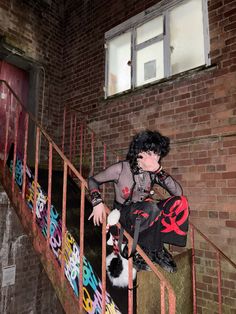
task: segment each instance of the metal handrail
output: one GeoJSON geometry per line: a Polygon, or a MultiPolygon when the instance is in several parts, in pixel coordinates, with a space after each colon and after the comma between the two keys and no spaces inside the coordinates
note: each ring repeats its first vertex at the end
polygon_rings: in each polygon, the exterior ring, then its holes
{"type": "MultiPolygon", "coordinates": [[[[192,253],[192,277],[193,299],[193,308],[194,314],[198,313],[197,312],[197,303],[196,276],[195,253],[195,248],[194,231],[195,231],[208,243],[213,247],[216,252],[217,258],[217,267],[218,289],[218,304],[219,314],[223,313],[222,312],[222,289],[221,266],[221,258],[223,258],[230,264],[235,268],[236,268],[236,264],[216,245],[202,232],[190,221],[189,223],[191,230],[192,253]]],[[[142,250],[141,250],[139,246],[138,249],[137,249],[139,253],[155,273],[156,269],[156,268],[149,264],[148,259],[142,250]]],[[[96,133],[96,137],[100,140],[104,147],[110,147],[99,137],[96,133]]],[[[94,137],[95,133],[90,127],[89,127],[85,124],[87,128],[92,133],[94,137]]],[[[116,156],[118,156],[118,154],[112,149],[111,148],[112,153],[116,156]]],[[[161,285],[161,293],[163,293],[163,288],[161,285]]],[[[225,136],[230,136],[233,134],[228,134],[225,136]]],[[[163,309],[164,308],[164,304],[162,304],[163,309]]],[[[162,198],[165,195],[161,195],[162,198]]],[[[161,194],[163,193],[158,192],[161,194]]]]}
{"type": "MultiPolygon", "coordinates": [[[[190,221],[189,223],[205,240],[210,243],[212,247],[216,250],[235,268],[236,268],[236,264],[216,245],[201,231],[190,221]]],[[[115,150],[110,148],[110,145],[109,145],[103,140],[101,138],[92,128],[86,125],[86,128],[94,134],[99,141],[109,149],[115,156],[117,159],[119,156],[119,155],[115,150]]],[[[85,114],[85,113],[79,110],[72,108],[72,112],[73,111],[85,114]]],[[[163,193],[161,196],[164,197],[163,193]]],[[[232,135],[231,133],[230,136],[232,135]]]]}
{"type": "Polygon", "coordinates": [[[191,227],[195,229],[200,236],[201,234],[201,237],[205,239],[218,253],[219,252],[220,255],[236,269],[236,263],[229,258],[221,249],[217,246],[202,232],[191,222],[189,223],[191,227]]]}
{"type": "MultiPolygon", "coordinates": [[[[98,139],[103,145],[107,145],[106,146],[113,155],[117,158],[119,158],[119,155],[109,144],[105,143],[105,142],[91,127],[87,125],[87,120],[86,118],[84,125],[86,125],[86,128],[92,133],[93,133],[97,140],[98,139]]],[[[69,106],[65,106],[64,109],[64,118],[65,116],[65,112],[68,111],[75,112],[77,115],[77,113],[81,113],[83,116],[87,116],[89,114],[82,111],[69,106]]],[[[62,131],[65,132],[65,130],[62,131]]]]}
{"type": "MultiPolygon", "coordinates": [[[[78,176],[81,181],[85,181],[84,182],[87,189],[87,183],[77,170],[66,156],[61,150],[54,142],[51,138],[46,132],[43,128],[38,122],[36,118],[30,113],[24,105],[8,83],[7,81],[0,79],[0,83],[4,83],[8,88],[22,107],[24,108],[25,112],[27,112],[30,118],[40,129],[46,138],[47,138],[48,142],[52,144],[52,146],[58,153],[71,167],[74,173],[78,176]]],[[[191,222],[190,221],[191,226],[193,226],[195,230],[221,254],[235,269],[236,267],[236,263],[235,263],[217,246],[202,232],[191,222]]],[[[96,134],[96,138],[98,138],[101,142],[101,143],[106,145],[106,147],[110,149],[110,146],[107,144],[99,137],[91,127],[87,126],[86,126],[89,130],[95,134],[96,134]]],[[[86,114],[85,112],[72,108],[73,111],[81,113],[86,114]]],[[[114,149],[111,150],[114,155],[118,157],[119,155],[114,149]]]]}
{"type": "MultiPolygon", "coordinates": [[[[15,119],[14,130],[14,149],[12,175],[12,192],[14,192],[14,188],[16,164],[17,143],[18,135],[18,121],[20,112],[19,105],[26,115],[25,122],[26,127],[25,130],[23,166],[24,171],[26,172],[27,151],[28,129],[28,121],[30,117],[36,128],[35,168],[34,189],[33,214],[33,218],[32,227],[35,231],[36,225],[36,206],[37,194],[36,189],[38,182],[39,149],[40,141],[39,139],[42,134],[47,141],[49,146],[49,175],[52,170],[52,150],[54,149],[61,158],[64,164],[63,187],[62,226],[62,256],[64,256],[65,245],[64,243],[66,228],[66,201],[67,179],[68,168],[79,179],[81,188],[81,211],[80,215],[81,219],[80,224],[80,257],[79,288],[80,292],[79,294],[80,308],[82,309],[83,298],[82,287],[83,278],[82,280],[83,270],[82,272],[84,244],[83,242],[84,218],[84,207],[85,189],[88,188],[87,183],[80,173],[52,139],[34,117],[26,108],[7,82],[4,80],[0,80],[0,83],[5,85],[10,92],[11,98],[10,109],[12,105],[12,96],[15,96],[17,112],[15,119]]],[[[167,288],[169,295],[169,314],[174,314],[176,306],[176,299],[174,291],[170,283],[141,249],[139,246],[137,250],[160,280],[162,289],[167,288]]],[[[106,277],[104,276],[105,270],[105,263],[103,257],[102,274],[102,314],[105,314],[105,301],[106,277]]],[[[48,204],[47,209],[47,217],[49,218],[47,222],[47,235],[46,244],[49,248],[49,243],[48,241],[50,229],[50,207],[48,204]]],[[[105,222],[104,220],[102,233],[103,239],[103,256],[106,249],[106,229],[105,222]]],[[[129,270],[129,301],[131,300],[133,295],[132,283],[132,272],[129,270]]],[[[6,164],[7,144],[9,140],[7,135],[5,139],[4,152],[4,167],[6,164]]],[[[51,189],[50,174],[48,177],[48,191],[49,205],[51,201],[51,189]]],[[[61,281],[64,282],[64,258],[62,258],[61,265],[61,281]]],[[[6,125],[9,123],[10,113],[6,105],[6,125]]],[[[133,240],[131,236],[126,232],[124,232],[130,246],[133,240]]],[[[23,177],[23,192],[26,185],[26,176],[24,172],[23,177]]],[[[132,304],[129,302],[129,313],[132,313],[132,304]]],[[[132,259],[129,260],[129,269],[132,269],[132,259]]],[[[110,209],[105,205],[106,212],[109,213],[110,209]]],[[[24,200],[24,193],[22,193],[22,200],[24,200]]],[[[6,130],[6,134],[8,134],[8,128],[6,130]]],[[[164,314],[163,307],[161,313],[164,314]]],[[[161,304],[166,303],[162,300],[161,304]]]]}

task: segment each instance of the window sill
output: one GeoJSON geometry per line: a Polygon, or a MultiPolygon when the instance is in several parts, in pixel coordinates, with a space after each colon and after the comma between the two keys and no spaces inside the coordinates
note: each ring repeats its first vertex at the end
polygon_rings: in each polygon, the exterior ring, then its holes
{"type": "Polygon", "coordinates": [[[187,79],[198,73],[204,73],[213,70],[217,68],[218,67],[214,64],[215,65],[206,66],[202,66],[192,69],[173,75],[167,78],[164,78],[157,81],[140,86],[109,96],[105,98],[104,96],[103,100],[106,101],[110,101],[130,94],[136,92],[156,86],[160,86],[160,87],[174,83],[183,79],[187,79]]]}

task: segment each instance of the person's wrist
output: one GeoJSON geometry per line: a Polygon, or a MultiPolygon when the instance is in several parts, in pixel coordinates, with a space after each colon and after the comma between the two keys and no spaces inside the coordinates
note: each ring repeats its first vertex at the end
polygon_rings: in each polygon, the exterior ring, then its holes
{"type": "Polygon", "coordinates": [[[163,169],[161,165],[157,166],[159,167],[153,172],[156,174],[160,173],[162,170],[163,169]]]}
{"type": "Polygon", "coordinates": [[[93,207],[94,207],[100,204],[101,203],[103,203],[103,200],[99,191],[97,190],[93,190],[91,193],[91,202],[93,207]]]}
{"type": "Polygon", "coordinates": [[[168,176],[169,178],[169,175],[165,170],[161,169],[156,175],[160,181],[164,181],[168,176]]]}
{"type": "Polygon", "coordinates": [[[93,208],[102,203],[103,203],[103,200],[101,199],[97,199],[99,200],[93,200],[91,201],[92,203],[93,208]]]}

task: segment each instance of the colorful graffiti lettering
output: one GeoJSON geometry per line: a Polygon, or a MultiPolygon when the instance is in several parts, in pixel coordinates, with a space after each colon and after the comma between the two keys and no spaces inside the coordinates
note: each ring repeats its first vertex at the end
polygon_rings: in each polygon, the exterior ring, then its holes
{"type": "MultiPolygon", "coordinates": [[[[15,170],[15,180],[17,184],[20,188],[22,188],[23,180],[23,166],[22,159],[17,157],[16,159],[15,170]]],[[[12,157],[11,159],[8,158],[7,164],[8,164],[10,172],[12,173],[13,165],[13,161],[12,157]]],[[[31,177],[30,171],[28,167],[26,165],[26,173],[28,178],[31,177]]],[[[13,149],[14,147],[12,145],[9,155],[12,155],[13,158],[13,149]]]]}
{"type": "MultiPolygon", "coordinates": [[[[46,204],[47,204],[47,197],[43,192],[39,184],[40,183],[37,183],[36,194],[36,214],[37,218],[41,218],[41,213],[44,209],[46,204]]],[[[33,209],[34,199],[35,182],[33,181],[29,183],[26,190],[26,199],[30,208],[33,209]]]]}
{"type": "MultiPolygon", "coordinates": [[[[19,187],[22,187],[23,175],[22,176],[23,171],[23,167],[22,163],[20,159],[18,159],[16,160],[15,171],[15,180],[19,187]]],[[[10,166],[10,171],[12,172],[13,165],[13,161],[11,161],[10,166]]]]}
{"type": "MultiPolygon", "coordinates": [[[[100,314],[102,311],[102,285],[100,280],[93,270],[92,266],[88,261],[84,255],[83,257],[83,306],[85,311],[90,314],[100,314]]],[[[64,252],[65,265],[64,272],[76,296],[79,297],[79,275],[80,253],[79,247],[72,235],[67,230],[65,237],[65,254],[64,252]]],[[[59,264],[61,259],[62,233],[62,222],[60,216],[53,205],[51,205],[50,212],[50,246],[59,264]]],[[[41,187],[39,183],[37,183],[36,194],[36,221],[41,230],[41,231],[45,238],[47,235],[47,209],[48,197],[41,187]]],[[[31,211],[33,210],[35,186],[34,177],[30,169],[27,166],[26,171],[26,201],[31,211]]],[[[17,154],[15,172],[15,180],[21,190],[22,187],[23,175],[23,168],[22,159],[17,154]]],[[[121,314],[120,310],[117,307],[108,293],[106,293],[106,314],[121,314]]],[[[7,163],[12,173],[13,157],[13,146],[12,146],[9,154],[7,163]]]]}
{"type": "MultiPolygon", "coordinates": [[[[88,313],[92,314],[96,314],[101,313],[102,309],[102,286],[101,282],[97,276],[94,272],[91,265],[85,257],[83,257],[83,302],[84,308],[88,313]]],[[[68,231],[66,235],[65,250],[65,272],[66,276],[75,292],[77,296],[79,292],[79,252],[80,254],[79,248],[72,235],[68,231]]],[[[106,313],[120,313],[120,312],[112,300],[109,294],[106,294],[106,313]]]]}

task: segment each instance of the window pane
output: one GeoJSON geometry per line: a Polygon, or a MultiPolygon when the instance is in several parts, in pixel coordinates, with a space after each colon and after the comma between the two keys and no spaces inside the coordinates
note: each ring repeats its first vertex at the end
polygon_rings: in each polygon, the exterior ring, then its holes
{"type": "Polygon", "coordinates": [[[155,37],[163,33],[163,18],[164,17],[160,16],[159,17],[152,20],[137,28],[137,44],[139,44],[150,39],[155,37]]]}
{"type": "Polygon", "coordinates": [[[137,82],[137,86],[148,83],[160,79],[164,77],[163,52],[163,41],[160,41],[145,48],[138,51],[137,52],[137,76],[136,78],[137,82]]]}
{"type": "Polygon", "coordinates": [[[108,76],[108,96],[127,90],[131,88],[131,66],[127,64],[131,59],[131,32],[119,36],[111,40],[108,44],[109,61],[108,67],[109,71],[108,76]]]}
{"type": "Polygon", "coordinates": [[[204,47],[203,20],[202,5],[202,1],[196,0],[191,0],[177,7],[170,11],[170,38],[171,58],[172,74],[178,73],[201,65],[205,64],[204,47]]]}

